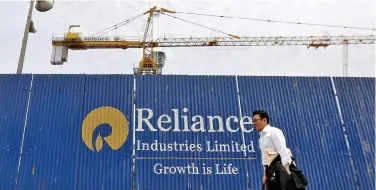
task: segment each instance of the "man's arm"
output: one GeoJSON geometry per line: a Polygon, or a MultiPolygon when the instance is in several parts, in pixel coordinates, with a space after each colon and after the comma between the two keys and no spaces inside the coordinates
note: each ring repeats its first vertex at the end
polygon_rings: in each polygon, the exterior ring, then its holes
{"type": "Polygon", "coordinates": [[[288,153],[286,145],[286,141],[283,132],[280,130],[274,130],[271,135],[273,142],[273,144],[279,154],[281,158],[282,164],[286,169],[290,174],[289,168],[290,164],[291,164],[292,160],[289,154],[288,153]]]}

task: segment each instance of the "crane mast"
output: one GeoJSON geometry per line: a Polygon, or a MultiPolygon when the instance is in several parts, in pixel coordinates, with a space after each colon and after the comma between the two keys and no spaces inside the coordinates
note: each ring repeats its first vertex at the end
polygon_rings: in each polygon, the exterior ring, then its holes
{"type": "MultiPolygon", "coordinates": [[[[153,74],[151,75],[161,74],[163,65],[159,64],[157,63],[159,63],[156,59],[156,55],[154,54],[153,47],[154,49],[153,36],[153,31],[149,29],[153,22],[152,16],[153,18],[154,13],[172,13],[174,12],[169,10],[161,8],[159,11],[155,5],[154,7],[145,12],[144,15],[148,13],[148,18],[147,20],[143,38],[142,42],[143,56],[138,68],[136,66],[134,69],[134,73],[137,74],[153,74]]],[[[159,54],[156,54],[160,56],[160,51],[159,54]]]]}
{"type": "Polygon", "coordinates": [[[156,74],[157,69],[156,68],[156,62],[154,61],[153,48],[153,43],[150,43],[150,45],[146,44],[148,40],[152,42],[152,38],[149,39],[147,38],[152,36],[152,30],[149,30],[152,20],[153,13],[155,12],[156,8],[155,6],[148,11],[143,14],[149,14],[146,24],[146,28],[145,29],[142,43],[143,55],[142,59],[139,65],[139,69],[135,68],[135,72],[138,74],[156,74]]]}
{"type": "Polygon", "coordinates": [[[77,32],[70,32],[71,27],[79,27],[79,25],[71,25],[68,32],[64,36],[56,35],[52,37],[52,43],[53,49],[51,57],[51,64],[56,65],[60,65],[67,61],[68,53],[68,49],[75,50],[100,49],[117,49],[142,48],[142,59],[134,67],[134,74],[143,75],[147,74],[152,75],[157,75],[162,73],[162,69],[166,58],[164,52],[154,51],[155,47],[168,47],[172,48],[181,47],[202,47],[225,46],[303,46],[316,48],[323,47],[325,48],[331,45],[343,45],[345,54],[344,57],[343,73],[347,75],[347,48],[348,44],[375,44],[375,35],[347,36],[288,36],[254,37],[239,37],[234,35],[226,34],[231,37],[201,37],[179,38],[159,38],[153,41],[153,31],[149,29],[153,22],[153,14],[176,13],[168,9],[152,7],[142,15],[148,15],[145,30],[142,39],[134,39],[130,40],[123,36],[84,36],[77,32]]]}

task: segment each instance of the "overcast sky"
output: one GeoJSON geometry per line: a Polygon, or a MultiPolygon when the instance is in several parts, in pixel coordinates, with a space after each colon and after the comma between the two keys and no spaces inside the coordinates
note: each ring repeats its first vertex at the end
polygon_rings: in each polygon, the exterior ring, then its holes
{"type": "MultiPolygon", "coordinates": [[[[98,1],[69,1],[55,0],[54,8],[47,12],[33,11],[33,20],[38,33],[30,34],[24,65],[24,73],[58,73],[117,74],[121,73],[128,74],[133,74],[133,63],[139,62],[142,56],[142,49],[119,50],[115,49],[103,50],[69,51],[68,62],[62,66],[54,66],[49,63],[52,51],[51,38],[53,34],[64,34],[70,25],[76,24],[81,25],[80,32],[89,35],[144,12],[149,9],[150,5],[161,7],[176,11],[278,20],[376,28],[376,0],[303,0],[299,1],[281,0],[261,0],[257,1],[245,0],[230,1],[212,0],[166,0],[162,1],[138,0],[98,1]]],[[[248,47],[210,47],[180,48],[164,48],[159,50],[166,52],[167,58],[163,74],[216,75],[277,75],[300,76],[342,76],[343,47],[339,45],[326,48],[314,49],[308,49],[304,46],[248,47]]],[[[174,15],[228,33],[240,36],[286,36],[337,35],[374,35],[375,31],[321,27],[218,18],[179,14],[174,15]]],[[[28,1],[8,1],[0,0],[0,19],[2,26],[0,32],[0,73],[16,73],[25,23],[29,6],[28,1]]],[[[154,38],[163,37],[183,37],[224,36],[223,34],[162,15],[154,19],[154,38]]],[[[349,45],[348,54],[349,76],[375,76],[375,45],[349,45]]],[[[144,16],[108,34],[126,36],[143,36],[143,25],[148,17],[144,16]]]]}

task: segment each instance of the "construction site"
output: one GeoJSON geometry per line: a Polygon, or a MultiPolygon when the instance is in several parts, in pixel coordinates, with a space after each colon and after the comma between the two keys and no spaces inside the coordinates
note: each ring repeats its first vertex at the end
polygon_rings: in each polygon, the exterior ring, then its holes
{"type": "MultiPolygon", "coordinates": [[[[349,77],[349,63],[349,46],[375,45],[375,35],[253,36],[241,36],[223,31],[182,18],[179,14],[246,20],[253,19],[237,16],[197,13],[152,6],[139,14],[90,35],[81,32],[81,24],[69,24],[64,34],[51,35],[50,43],[51,49],[50,64],[57,67],[70,64],[70,55],[88,51],[117,49],[127,51],[139,49],[141,53],[138,61],[125,64],[133,67],[133,74],[36,74],[23,72],[28,34],[36,32],[31,14],[34,8],[41,12],[51,11],[56,4],[53,0],[37,1],[31,0],[16,74],[0,74],[0,130],[4,137],[0,141],[0,189],[63,189],[196,190],[246,190],[261,189],[264,171],[259,141],[260,135],[255,129],[253,111],[266,110],[270,117],[269,124],[282,130],[286,138],[286,146],[290,150],[295,163],[303,172],[310,183],[304,188],[321,190],[344,189],[370,190],[375,188],[375,77],[349,77]],[[216,48],[225,47],[240,48],[253,46],[268,47],[301,47],[309,49],[325,49],[333,46],[342,47],[342,54],[337,56],[341,61],[341,76],[268,76],[246,75],[201,75],[165,74],[164,67],[180,63],[169,63],[168,54],[164,49],[187,48],[216,48]],[[155,37],[153,31],[154,19],[163,16],[209,30],[222,35],[201,37],[155,37]],[[108,34],[130,23],[138,22],[142,18],[146,19],[141,37],[135,37],[108,34]]],[[[300,22],[284,22],[289,24],[344,28],[352,26],[315,24],[300,22]]],[[[257,19],[267,23],[283,21],[257,19]]],[[[373,28],[357,28],[375,31],[373,28]]]]}

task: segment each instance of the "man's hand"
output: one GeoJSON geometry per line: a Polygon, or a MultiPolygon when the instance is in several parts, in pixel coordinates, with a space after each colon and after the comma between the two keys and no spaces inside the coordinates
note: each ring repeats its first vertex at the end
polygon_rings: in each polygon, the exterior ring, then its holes
{"type": "Polygon", "coordinates": [[[284,166],[290,176],[291,173],[289,168],[290,166],[290,164],[287,164],[284,166]]]}
{"type": "Polygon", "coordinates": [[[262,183],[265,184],[267,183],[267,177],[265,176],[264,175],[262,183]]]}

